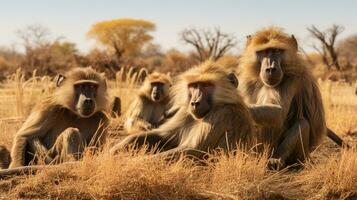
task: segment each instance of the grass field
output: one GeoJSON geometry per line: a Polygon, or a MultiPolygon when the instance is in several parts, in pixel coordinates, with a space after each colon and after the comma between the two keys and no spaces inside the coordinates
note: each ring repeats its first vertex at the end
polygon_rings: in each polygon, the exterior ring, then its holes
{"type": "MultiPolygon", "coordinates": [[[[304,170],[285,170],[278,172],[271,172],[266,170],[267,157],[263,155],[259,157],[240,152],[235,155],[225,156],[216,155],[217,162],[204,167],[195,165],[186,160],[171,164],[144,156],[142,152],[131,154],[122,153],[115,157],[109,156],[106,149],[101,153],[94,155],[86,153],[82,162],[74,166],[60,166],[45,170],[34,176],[22,176],[8,179],[0,180],[0,199],[136,199],[357,199],[357,151],[355,147],[348,150],[339,148],[329,140],[327,138],[312,155],[312,161],[305,163],[304,170]]],[[[19,128],[23,120],[30,111],[32,106],[42,97],[51,92],[52,86],[49,77],[38,77],[34,76],[29,80],[25,81],[20,70],[10,78],[0,86],[0,143],[10,148],[13,136],[19,128]]],[[[325,106],[328,127],[336,132],[354,147],[357,143],[357,97],[354,93],[353,87],[345,83],[319,82],[325,106]]],[[[122,81],[119,73],[116,81],[111,81],[109,85],[111,94],[121,96],[123,113],[132,99],[132,88],[135,88],[135,83],[122,81]]],[[[122,119],[113,120],[113,126],[119,123],[122,119]]]]}

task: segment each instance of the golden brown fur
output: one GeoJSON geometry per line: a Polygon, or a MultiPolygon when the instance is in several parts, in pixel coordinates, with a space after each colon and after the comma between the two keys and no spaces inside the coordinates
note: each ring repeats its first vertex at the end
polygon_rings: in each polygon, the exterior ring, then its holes
{"type": "Polygon", "coordinates": [[[125,128],[127,132],[132,133],[141,130],[149,130],[156,127],[160,126],[164,122],[166,115],[167,110],[168,112],[170,99],[169,96],[169,87],[171,86],[172,82],[170,77],[164,74],[155,72],[147,76],[142,86],[139,90],[135,97],[126,114],[125,128]],[[156,101],[152,100],[152,83],[163,83],[162,92],[162,96],[160,100],[156,101]]]}
{"type": "Polygon", "coordinates": [[[0,145],[0,169],[4,169],[8,168],[9,165],[11,160],[10,155],[10,153],[6,147],[2,145],[0,145]]]}
{"type": "Polygon", "coordinates": [[[108,99],[106,81],[104,75],[98,73],[91,68],[75,68],[67,73],[60,86],[58,86],[52,95],[46,98],[37,105],[27,119],[15,136],[11,154],[12,160],[10,168],[14,168],[28,164],[35,154],[44,160],[45,164],[62,162],[68,159],[78,158],[86,145],[97,146],[103,143],[104,135],[104,131],[108,123],[107,113],[103,112],[107,109],[108,99]],[[74,88],[74,83],[81,84],[97,84],[98,88],[95,97],[95,108],[90,116],[85,117],[78,113],[76,92],[74,88]]]}
{"type": "Polygon", "coordinates": [[[316,81],[308,69],[308,66],[300,56],[297,51],[298,50],[295,38],[284,33],[280,28],[271,27],[259,31],[249,38],[246,48],[240,60],[239,71],[240,88],[247,103],[251,105],[251,110],[256,121],[263,126],[262,133],[259,139],[262,142],[271,146],[275,150],[279,150],[279,146],[286,137],[287,131],[296,125],[302,129],[303,123],[307,123],[307,138],[301,138],[304,148],[300,148],[288,147],[283,150],[291,152],[285,162],[293,163],[308,157],[309,153],[313,150],[320,144],[321,140],[326,134],[326,125],[323,106],[319,89],[316,81]],[[283,49],[284,51],[281,66],[284,76],[280,84],[275,87],[269,87],[262,82],[259,75],[260,65],[257,61],[256,52],[270,48],[283,49]],[[304,120],[299,125],[300,120],[304,120]]]}
{"type": "Polygon", "coordinates": [[[232,84],[229,78],[230,74],[224,69],[213,62],[206,62],[191,69],[180,75],[177,84],[173,85],[174,102],[180,109],[175,115],[164,124],[157,129],[141,134],[129,136],[120,143],[111,149],[111,154],[131,144],[139,146],[146,144],[149,148],[156,147],[162,151],[159,155],[171,158],[176,158],[183,153],[187,155],[202,158],[205,154],[211,150],[221,149],[226,150],[233,150],[240,141],[247,140],[253,129],[251,116],[241,97],[236,89],[236,86],[232,84]],[[212,107],[210,111],[202,118],[198,119],[192,114],[189,108],[190,102],[188,91],[188,85],[197,82],[213,83],[214,89],[212,107]]]}

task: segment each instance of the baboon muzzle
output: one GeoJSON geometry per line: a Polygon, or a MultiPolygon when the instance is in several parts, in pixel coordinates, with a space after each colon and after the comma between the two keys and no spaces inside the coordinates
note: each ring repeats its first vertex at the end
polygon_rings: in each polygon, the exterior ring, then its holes
{"type": "Polygon", "coordinates": [[[204,97],[201,92],[201,94],[196,98],[192,98],[194,99],[190,102],[191,111],[193,115],[194,114],[197,118],[201,118],[205,116],[209,111],[210,110],[210,106],[207,101],[205,101],[204,97]]]}
{"type": "Polygon", "coordinates": [[[83,116],[89,116],[93,114],[95,110],[95,101],[93,99],[86,97],[82,98],[82,102],[80,97],[80,101],[78,102],[79,106],[78,104],[78,109],[79,113],[83,116]]]}
{"type": "Polygon", "coordinates": [[[156,87],[153,87],[152,94],[152,99],[155,101],[159,101],[160,100],[161,94],[160,89],[156,87]]]}

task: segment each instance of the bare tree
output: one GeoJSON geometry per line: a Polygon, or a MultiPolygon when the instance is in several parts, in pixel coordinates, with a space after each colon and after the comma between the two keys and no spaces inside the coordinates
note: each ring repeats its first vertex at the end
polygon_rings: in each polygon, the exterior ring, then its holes
{"type": "Polygon", "coordinates": [[[192,28],[186,29],[181,33],[181,39],[186,43],[194,47],[197,54],[197,58],[200,62],[210,58],[214,60],[218,60],[221,57],[236,45],[236,40],[234,36],[223,32],[218,28],[212,30],[208,29],[203,30],[199,30],[196,28],[192,28]]]}
{"type": "Polygon", "coordinates": [[[25,48],[26,51],[27,49],[28,48],[36,48],[41,47],[49,43],[50,32],[48,28],[41,25],[35,24],[34,25],[30,25],[23,29],[16,31],[16,32],[18,36],[22,41],[25,48]]]}
{"type": "Polygon", "coordinates": [[[59,69],[76,65],[77,59],[76,55],[77,51],[74,43],[62,41],[63,37],[53,38],[48,28],[44,26],[35,24],[36,25],[30,25],[16,32],[17,36],[18,36],[25,51],[23,57],[20,62],[20,66],[27,72],[32,72],[35,68],[39,74],[54,74],[59,69]]]}
{"type": "Polygon", "coordinates": [[[313,25],[312,26],[307,28],[311,35],[320,42],[320,46],[318,47],[314,45],[314,49],[319,52],[319,53],[322,57],[323,62],[328,68],[329,69],[334,66],[338,70],[340,70],[340,66],[338,62],[338,54],[335,48],[335,44],[337,36],[341,33],[343,32],[344,28],[341,26],[334,24],[333,26],[328,29],[324,31],[322,31],[317,28],[313,25]]]}

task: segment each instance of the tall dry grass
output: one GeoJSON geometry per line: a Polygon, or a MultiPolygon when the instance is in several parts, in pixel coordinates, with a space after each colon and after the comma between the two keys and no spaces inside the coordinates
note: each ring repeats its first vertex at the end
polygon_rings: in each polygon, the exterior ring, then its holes
{"type": "MultiPolygon", "coordinates": [[[[17,177],[0,181],[0,199],[99,199],[357,199],[357,150],[353,148],[348,150],[342,150],[327,139],[323,143],[312,155],[312,161],[305,163],[304,170],[284,170],[280,172],[271,172],[266,170],[267,157],[247,154],[239,151],[236,155],[217,155],[213,157],[215,161],[204,166],[196,165],[186,160],[182,160],[176,163],[168,163],[158,158],[154,159],[142,152],[122,153],[115,157],[109,156],[107,148],[94,155],[89,152],[84,155],[82,162],[74,166],[59,166],[47,169],[34,176],[17,177]]],[[[23,119],[29,112],[35,102],[51,92],[51,77],[38,77],[35,72],[30,80],[24,80],[21,71],[18,71],[0,86],[0,143],[10,146],[13,135],[19,128],[23,119]]],[[[353,146],[357,143],[357,98],[353,92],[353,87],[346,84],[339,84],[321,81],[320,85],[326,110],[327,124],[353,146]]],[[[142,72],[135,73],[130,69],[128,72],[120,71],[116,74],[116,80],[108,82],[110,94],[118,96],[122,99],[123,113],[133,99],[133,93],[137,88],[142,72]]],[[[114,119],[120,124],[122,118],[114,119]]]]}

